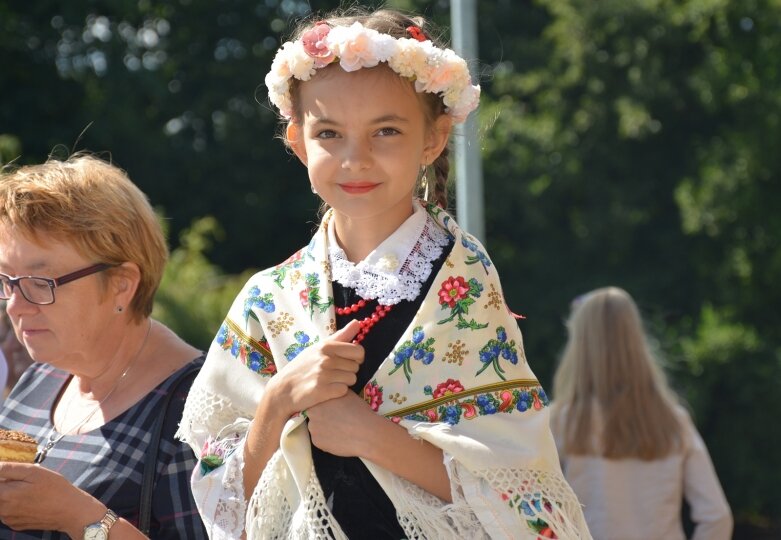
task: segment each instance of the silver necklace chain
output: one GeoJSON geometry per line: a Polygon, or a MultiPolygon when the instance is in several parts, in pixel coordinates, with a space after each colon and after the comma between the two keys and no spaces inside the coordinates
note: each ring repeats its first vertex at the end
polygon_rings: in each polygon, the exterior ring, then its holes
{"type": "MultiPolygon", "coordinates": [[[[128,365],[109,391],[104,397],[100,399],[87,415],[71,428],[58,433],[54,425],[49,432],[45,445],[41,447],[35,457],[34,463],[41,463],[46,457],[49,451],[65,436],[70,433],[77,433],[95,414],[105,402],[109,399],[136,362],[145,347],[151,332],[152,321],[150,318],[150,323],[143,341],[139,349],[129,362],[128,365]]],[[[66,409],[66,417],[73,399],[74,398],[71,398],[66,409]]]]}

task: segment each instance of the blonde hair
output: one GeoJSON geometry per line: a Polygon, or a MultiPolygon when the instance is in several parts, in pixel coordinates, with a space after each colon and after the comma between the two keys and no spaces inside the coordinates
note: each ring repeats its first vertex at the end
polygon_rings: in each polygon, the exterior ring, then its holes
{"type": "MultiPolygon", "coordinates": [[[[154,296],[159,285],[168,256],[167,245],[159,222],[145,195],[130,180],[125,172],[111,164],[88,154],[77,154],[64,161],[51,158],[42,164],[22,167],[0,173],[0,222],[12,227],[31,240],[40,242],[44,237],[72,245],[79,254],[98,263],[118,265],[124,262],[133,262],[140,268],[140,281],[135,296],[128,307],[133,319],[137,321],[151,314],[154,296]]],[[[112,273],[120,269],[108,269],[112,273]]]]}
{"type": "Polygon", "coordinates": [[[608,287],[590,292],[575,304],[567,324],[569,337],[554,379],[554,427],[565,415],[567,424],[562,427],[564,454],[601,455],[609,459],[635,458],[646,460],[658,459],[670,454],[682,445],[682,430],[676,415],[677,398],[668,386],[665,375],[650,350],[638,308],[629,294],[620,288],[608,287]]]}

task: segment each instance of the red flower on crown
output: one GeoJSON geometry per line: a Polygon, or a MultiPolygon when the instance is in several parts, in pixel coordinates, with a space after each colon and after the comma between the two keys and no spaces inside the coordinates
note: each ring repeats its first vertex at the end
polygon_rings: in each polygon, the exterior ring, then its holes
{"type": "Polygon", "coordinates": [[[418,41],[423,42],[429,40],[418,26],[413,25],[406,28],[406,30],[410,35],[410,36],[418,41]]]}

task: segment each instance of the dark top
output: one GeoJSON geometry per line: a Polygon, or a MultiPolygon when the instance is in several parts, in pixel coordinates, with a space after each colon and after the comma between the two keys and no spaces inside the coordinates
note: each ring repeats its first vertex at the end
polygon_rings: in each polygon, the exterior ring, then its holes
{"type": "MultiPolygon", "coordinates": [[[[152,428],[161,411],[163,401],[177,376],[188,367],[184,366],[132,407],[101,427],[84,434],[66,435],[48,452],[41,465],[62,475],[76,486],[95,497],[120,516],[137,526],[139,508],[141,481],[145,463],[145,453],[150,441],[152,428]]],[[[174,438],[193,376],[189,376],[179,387],[168,408],[161,437],[152,502],[150,537],[154,539],[207,539],[206,533],[191,494],[189,478],[197,462],[190,447],[174,438]]],[[[0,413],[0,428],[22,431],[42,442],[47,441],[52,428],[51,407],[71,374],[45,364],[35,363],[26,370],[5,402],[0,413]]],[[[0,539],[16,540],[39,539],[68,539],[66,534],[54,531],[13,531],[0,522],[0,539]]],[[[201,366],[204,360],[202,356],[192,361],[201,366]]]]}
{"type": "MultiPolygon", "coordinates": [[[[406,537],[397,519],[394,505],[361,460],[356,457],[338,457],[312,446],[312,452],[316,472],[333,515],[348,538],[355,539],[365,538],[398,540],[406,537]]],[[[421,292],[415,300],[401,302],[393,306],[392,310],[372,328],[361,343],[365,350],[365,359],[358,372],[356,384],[350,388],[358,394],[371,379],[384,359],[388,357],[419,309],[437,274],[453,246],[452,242],[443,248],[441,256],[432,263],[432,270],[426,282],[422,284],[421,292]]],[[[356,303],[360,298],[354,290],[332,282],[335,305],[342,308],[356,303]]],[[[378,303],[369,300],[363,309],[348,315],[336,315],[337,329],[343,328],[354,318],[362,319],[372,314],[378,303]]]]}

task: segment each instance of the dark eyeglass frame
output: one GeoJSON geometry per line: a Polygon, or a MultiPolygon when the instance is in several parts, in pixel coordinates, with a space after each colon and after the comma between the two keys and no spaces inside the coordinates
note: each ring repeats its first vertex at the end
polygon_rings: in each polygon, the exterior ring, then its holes
{"type": "MultiPolygon", "coordinates": [[[[98,263],[75,271],[56,278],[48,278],[36,276],[23,276],[13,277],[0,273],[0,276],[8,280],[11,292],[4,300],[8,300],[16,287],[26,301],[36,305],[51,305],[56,301],[55,288],[90,275],[118,266],[117,264],[98,263]],[[39,302],[29,299],[20,284],[22,279],[35,279],[48,283],[51,293],[52,300],[49,302],[39,302]]],[[[0,286],[0,295],[5,296],[4,289],[0,286]]]]}

